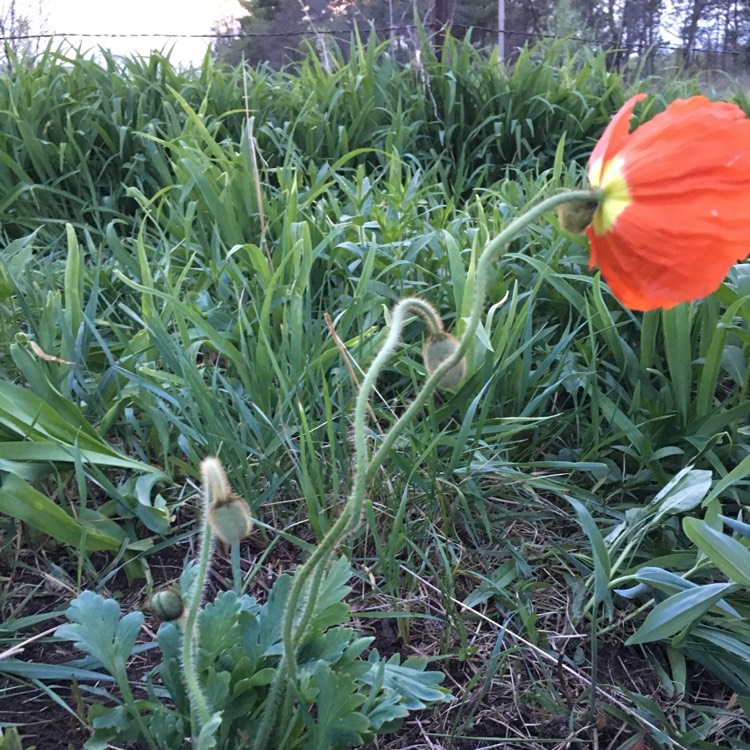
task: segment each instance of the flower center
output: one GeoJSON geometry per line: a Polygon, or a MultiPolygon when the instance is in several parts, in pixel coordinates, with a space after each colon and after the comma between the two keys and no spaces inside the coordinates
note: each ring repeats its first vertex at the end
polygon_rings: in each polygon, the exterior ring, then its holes
{"type": "Polygon", "coordinates": [[[620,214],[633,202],[623,172],[624,160],[620,157],[616,157],[604,165],[601,159],[592,164],[589,173],[590,182],[592,187],[601,189],[603,196],[599,209],[595,213],[592,224],[596,235],[603,235],[612,228],[620,214]]]}

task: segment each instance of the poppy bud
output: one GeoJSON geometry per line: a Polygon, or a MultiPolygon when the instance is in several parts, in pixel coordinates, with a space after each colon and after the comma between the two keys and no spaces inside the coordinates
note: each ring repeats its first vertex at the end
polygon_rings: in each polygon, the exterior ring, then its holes
{"type": "Polygon", "coordinates": [[[179,593],[172,587],[167,587],[156,592],[152,595],[149,601],[149,606],[152,612],[162,621],[169,622],[180,619],[184,611],[184,603],[179,593]]]}
{"type": "Polygon", "coordinates": [[[231,493],[224,499],[215,501],[209,508],[209,523],[213,534],[220,540],[226,544],[237,543],[250,534],[253,526],[252,517],[246,502],[235,494],[231,493]]]}
{"type": "Polygon", "coordinates": [[[599,205],[598,202],[591,200],[577,200],[562,204],[557,207],[557,213],[560,225],[564,231],[574,234],[582,234],[587,227],[592,223],[594,215],[599,205]]]}
{"type": "MultiPolygon", "coordinates": [[[[428,377],[459,348],[459,342],[455,337],[447,333],[442,332],[430,336],[425,342],[423,348],[423,360],[428,377]]],[[[466,375],[467,365],[466,358],[462,357],[459,362],[449,369],[437,384],[441,388],[455,388],[459,386],[466,375]]]]}

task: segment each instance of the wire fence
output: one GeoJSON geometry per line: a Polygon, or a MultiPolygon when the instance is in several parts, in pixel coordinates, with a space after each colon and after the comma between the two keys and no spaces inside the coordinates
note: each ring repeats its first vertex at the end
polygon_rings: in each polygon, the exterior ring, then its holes
{"type": "MultiPolygon", "coordinates": [[[[328,36],[343,37],[351,35],[353,29],[349,27],[340,29],[290,30],[274,32],[220,32],[180,34],[169,32],[83,32],[67,31],[27,34],[9,34],[2,37],[5,41],[53,40],[57,38],[135,39],[157,38],[178,39],[234,40],[243,38],[306,37],[328,36]]],[[[464,26],[452,25],[451,30],[455,35],[469,31],[492,35],[495,39],[500,35],[525,37],[531,40],[541,40],[558,41],[563,39],[590,45],[596,47],[608,47],[612,45],[612,40],[571,35],[561,36],[509,28],[503,29],[480,25],[464,26]]],[[[705,53],[738,56],[749,54],[746,50],[721,50],[711,47],[684,45],[665,42],[657,42],[646,46],[650,49],[683,52],[705,53]]],[[[390,36],[403,32],[414,32],[421,28],[414,24],[390,27],[367,27],[369,31],[381,36],[390,36]]]]}
{"type": "MultiPolygon", "coordinates": [[[[691,45],[660,41],[649,44],[615,43],[610,39],[574,35],[561,36],[518,29],[476,25],[468,26],[453,24],[449,28],[454,37],[471,33],[473,42],[483,46],[493,45],[504,37],[506,49],[512,49],[525,43],[550,42],[564,40],[592,48],[619,54],[621,59],[652,57],[659,53],[677,55],[690,60],[696,65],[702,61],[710,66],[734,72],[750,68],[750,49],[722,49],[712,46],[691,45]]],[[[51,42],[57,39],[72,44],[72,40],[95,40],[103,46],[106,40],[160,40],[167,41],[190,40],[229,44],[242,39],[283,39],[292,40],[329,38],[343,40],[350,38],[355,27],[350,26],[339,28],[291,28],[280,31],[249,32],[241,31],[213,31],[206,33],[180,33],[152,31],[145,32],[86,32],[64,31],[11,34],[0,34],[0,38],[12,47],[23,44],[51,42]]],[[[406,34],[416,36],[423,27],[413,24],[378,27],[367,25],[366,31],[384,39],[392,39],[406,34]]],[[[439,35],[446,30],[432,27],[433,35],[439,35]]]]}

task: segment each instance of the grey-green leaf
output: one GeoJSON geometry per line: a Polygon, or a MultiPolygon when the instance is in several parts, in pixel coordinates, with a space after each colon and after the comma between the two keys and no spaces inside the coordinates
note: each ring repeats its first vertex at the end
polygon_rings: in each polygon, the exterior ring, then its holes
{"type": "Polygon", "coordinates": [[[712,472],[705,470],[695,470],[690,467],[685,467],[652,499],[651,505],[657,505],[659,514],[666,513],[674,514],[691,510],[700,504],[711,488],[712,472]]]}
{"type": "Polygon", "coordinates": [[[750,551],[738,541],[729,536],[714,529],[703,520],[692,518],[683,518],[683,530],[688,537],[711,561],[718,569],[732,581],[745,586],[750,586],[750,551]]]}
{"type": "Polygon", "coordinates": [[[680,632],[698,620],[718,601],[729,592],[737,589],[734,584],[720,583],[696,587],[676,594],[655,606],[639,629],[626,641],[626,645],[652,642],[668,638],[680,632]]]}
{"type": "MultiPolygon", "coordinates": [[[[637,580],[661,591],[671,596],[681,591],[698,587],[698,584],[683,578],[674,573],[661,568],[648,566],[639,569],[635,576],[637,580]]],[[[715,608],[734,618],[741,618],[739,612],[724,601],[719,601],[715,606],[715,608]]]]}
{"type": "Polygon", "coordinates": [[[102,663],[109,673],[116,677],[121,674],[130,655],[139,629],[143,622],[143,614],[139,612],[131,612],[120,620],[120,607],[117,602],[90,591],[83,591],[71,604],[65,615],[71,622],[58,628],[56,633],[58,637],[73,641],[77,647],[93,656],[102,663]]]}
{"type": "Polygon", "coordinates": [[[197,750],[214,750],[217,746],[216,734],[221,724],[221,711],[213,714],[202,728],[200,732],[195,746],[197,750]]]}

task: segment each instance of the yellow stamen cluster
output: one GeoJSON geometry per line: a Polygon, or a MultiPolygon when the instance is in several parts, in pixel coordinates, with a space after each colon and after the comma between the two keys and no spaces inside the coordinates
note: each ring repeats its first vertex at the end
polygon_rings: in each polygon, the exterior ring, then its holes
{"type": "Polygon", "coordinates": [[[602,192],[602,200],[599,208],[593,216],[593,228],[597,235],[603,235],[612,228],[620,215],[633,201],[623,172],[624,162],[621,157],[616,157],[605,164],[600,158],[590,166],[589,173],[589,178],[592,188],[599,188],[602,192]]]}

